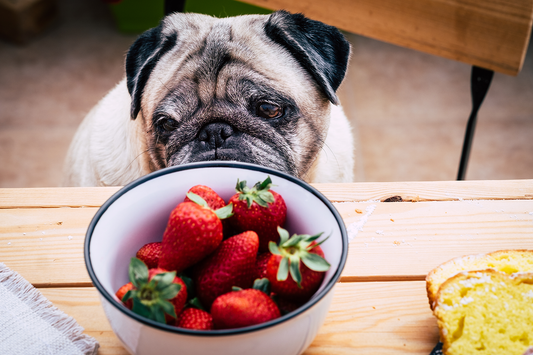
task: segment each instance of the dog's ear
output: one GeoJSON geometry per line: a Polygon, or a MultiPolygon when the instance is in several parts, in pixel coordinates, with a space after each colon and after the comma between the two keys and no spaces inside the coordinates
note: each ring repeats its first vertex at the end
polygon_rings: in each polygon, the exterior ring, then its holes
{"type": "Polygon", "coordinates": [[[318,84],[328,99],[335,104],[339,103],[336,92],[345,75],[350,53],[350,45],[338,29],[320,22],[311,20],[300,14],[292,14],[282,10],[272,14],[266,23],[264,28],[268,37],[288,50],[307,71],[318,84]]]}
{"type": "Polygon", "coordinates": [[[132,120],[136,118],[141,108],[141,100],[145,85],[151,73],[157,64],[159,58],[169,51],[176,45],[177,37],[177,33],[165,36],[162,32],[162,25],[151,29],[143,33],[133,44],[127,53],[125,66],[126,68],[127,86],[132,100],[130,113],[132,120]]]}

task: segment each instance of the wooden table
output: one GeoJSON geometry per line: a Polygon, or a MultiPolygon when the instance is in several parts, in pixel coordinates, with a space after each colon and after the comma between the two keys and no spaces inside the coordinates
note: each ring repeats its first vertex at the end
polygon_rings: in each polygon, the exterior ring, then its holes
{"type": "MultiPolygon", "coordinates": [[[[329,314],[317,337],[304,354],[428,354],[438,341],[437,326],[428,306],[424,279],[429,270],[449,259],[466,254],[481,253],[510,248],[533,248],[533,180],[514,180],[510,181],[476,181],[385,183],[321,184],[314,185],[332,200],[344,219],[352,239],[348,259],[329,314]],[[401,196],[404,202],[382,202],[392,196],[401,196]]],[[[99,354],[128,354],[111,330],[101,307],[96,289],[92,285],[85,268],[83,257],[83,243],[87,226],[100,205],[119,188],[37,188],[33,189],[0,189],[0,261],[19,273],[36,287],[59,308],[77,320],[87,334],[97,339],[101,346],[99,354]]]]}

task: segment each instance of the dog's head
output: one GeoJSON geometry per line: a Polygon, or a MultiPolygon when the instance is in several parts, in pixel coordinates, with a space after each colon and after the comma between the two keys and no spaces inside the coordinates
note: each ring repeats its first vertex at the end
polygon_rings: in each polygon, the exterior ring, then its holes
{"type": "Polygon", "coordinates": [[[131,118],[144,120],[148,152],[153,170],[190,162],[213,160],[235,160],[268,166],[300,177],[307,172],[322,147],[329,124],[330,103],[338,104],[336,91],[344,77],[350,50],[348,43],[337,29],[297,14],[281,11],[268,15],[253,15],[219,19],[204,15],[176,13],[165,18],[159,26],[146,32],[137,39],[128,52],[126,62],[127,85],[131,98],[131,118]]]}

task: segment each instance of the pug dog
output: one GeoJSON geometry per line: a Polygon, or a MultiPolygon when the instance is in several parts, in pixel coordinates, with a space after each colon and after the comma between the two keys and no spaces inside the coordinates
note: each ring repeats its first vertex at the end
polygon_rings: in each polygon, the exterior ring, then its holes
{"type": "Polygon", "coordinates": [[[193,162],[218,160],[248,162],[276,169],[310,182],[351,182],[353,175],[353,140],[350,125],[340,105],[336,92],[345,75],[350,54],[350,45],[337,29],[299,14],[279,11],[268,15],[248,15],[226,18],[218,18],[197,14],[175,13],[164,18],[159,26],[141,34],[128,51],[125,62],[126,77],[92,109],[77,130],[68,152],[65,164],[64,186],[121,186],[158,169],[193,162]]]}

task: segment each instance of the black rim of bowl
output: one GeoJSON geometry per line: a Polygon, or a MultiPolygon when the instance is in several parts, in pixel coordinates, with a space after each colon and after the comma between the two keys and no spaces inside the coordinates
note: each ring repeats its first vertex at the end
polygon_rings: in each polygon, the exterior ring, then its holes
{"type": "Polygon", "coordinates": [[[287,320],[296,317],[315,305],[332,289],[340,277],[346,262],[348,250],[348,243],[347,232],[342,218],[331,202],[317,190],[307,183],[283,172],[270,168],[248,163],[220,161],[211,161],[185,164],[177,166],[168,167],[148,174],[128,184],[111,196],[99,209],[91,221],[87,230],[84,245],[84,256],[86,268],[93,283],[101,295],[117,309],[128,316],[142,323],[161,330],[179,334],[202,336],[236,335],[256,331],[274,326],[287,320]],[[92,234],[99,220],[110,205],[127,192],[137,186],[157,177],[183,170],[203,168],[220,168],[239,168],[258,171],[269,174],[278,176],[294,183],[309,191],[323,202],[333,214],[340,228],[342,240],[342,252],[338,267],[336,271],[326,286],[309,301],[296,310],[271,321],[247,327],[223,330],[212,330],[206,331],[185,329],[157,322],[141,316],[128,309],[107,292],[98,279],[92,267],[89,247],[92,234]]]}

